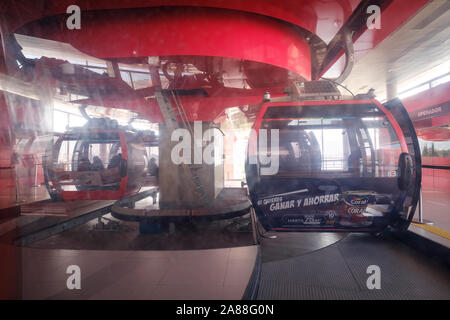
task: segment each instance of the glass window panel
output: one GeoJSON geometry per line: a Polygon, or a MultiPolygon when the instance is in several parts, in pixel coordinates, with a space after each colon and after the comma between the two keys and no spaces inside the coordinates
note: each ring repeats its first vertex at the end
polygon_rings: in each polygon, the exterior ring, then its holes
{"type": "Polygon", "coordinates": [[[55,110],[53,116],[53,131],[58,133],[62,133],[66,131],[66,127],[68,126],[68,115],[67,113],[55,110]]]}
{"type": "Polygon", "coordinates": [[[397,169],[398,160],[401,150],[397,135],[383,113],[374,105],[342,105],[330,106],[303,106],[273,107],[268,109],[261,125],[261,129],[278,129],[280,137],[278,153],[272,149],[272,154],[279,155],[279,172],[312,173],[319,171],[334,173],[350,173],[354,175],[384,177],[393,176],[392,171],[397,169]]]}
{"type": "Polygon", "coordinates": [[[80,116],[75,115],[71,114],[69,116],[69,127],[81,127],[85,125],[87,121],[86,119],[80,116]]]}

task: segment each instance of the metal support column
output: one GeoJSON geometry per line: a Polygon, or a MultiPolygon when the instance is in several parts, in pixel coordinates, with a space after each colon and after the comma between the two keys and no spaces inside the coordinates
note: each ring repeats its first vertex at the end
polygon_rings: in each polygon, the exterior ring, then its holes
{"type": "Polygon", "coordinates": [[[411,222],[418,224],[422,224],[431,225],[435,224],[433,222],[425,219],[423,219],[423,205],[422,192],[422,188],[420,188],[420,194],[418,206],[418,219],[415,219],[411,222]]]}

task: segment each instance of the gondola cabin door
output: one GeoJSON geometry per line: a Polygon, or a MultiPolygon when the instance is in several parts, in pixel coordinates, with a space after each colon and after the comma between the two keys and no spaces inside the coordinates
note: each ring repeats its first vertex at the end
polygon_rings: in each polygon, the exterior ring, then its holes
{"type": "MultiPolygon", "coordinates": [[[[253,137],[249,142],[246,172],[251,199],[259,220],[266,230],[281,231],[331,231],[378,232],[390,225],[404,229],[410,222],[417,202],[420,183],[420,154],[414,130],[405,130],[411,124],[409,118],[401,117],[395,118],[392,112],[375,100],[268,102],[263,104],[253,127],[253,137]]],[[[397,104],[394,111],[398,113],[401,106],[397,104]]]]}

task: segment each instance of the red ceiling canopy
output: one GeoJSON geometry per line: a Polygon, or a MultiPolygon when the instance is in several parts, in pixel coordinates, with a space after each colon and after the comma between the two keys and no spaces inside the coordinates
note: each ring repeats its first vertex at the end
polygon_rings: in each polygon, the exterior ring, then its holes
{"type": "MultiPolygon", "coordinates": [[[[428,0],[248,0],[36,0],[4,0],[0,6],[0,14],[2,19],[1,34],[4,39],[12,32],[36,37],[64,42],[93,57],[127,63],[146,63],[148,57],[159,57],[169,62],[185,65],[190,64],[199,70],[199,74],[185,76],[182,88],[174,81],[169,89],[206,89],[207,95],[182,97],[188,113],[195,120],[211,120],[218,116],[225,108],[255,103],[266,89],[274,95],[282,94],[282,88],[293,80],[315,78],[333,66],[343,54],[342,45],[339,41],[343,25],[350,27],[354,33],[353,40],[357,59],[373,48],[423,7],[428,0]],[[382,11],[381,30],[367,30],[366,21],[368,16],[366,9],[369,4],[379,4],[382,11]],[[81,10],[81,30],[70,30],[66,27],[67,7],[77,4],[81,10]],[[225,72],[229,78],[238,75],[245,84],[241,87],[228,86],[225,82],[225,72]]],[[[84,101],[89,104],[136,110],[154,120],[161,118],[155,100],[145,98],[141,93],[131,89],[123,91],[112,90],[108,95],[98,89],[84,101]]],[[[93,81],[73,77],[70,84],[80,87],[93,81]]],[[[114,89],[113,82],[121,78],[104,79],[106,89],[114,89]]],[[[121,83],[116,83],[116,87],[127,87],[121,83]]]]}

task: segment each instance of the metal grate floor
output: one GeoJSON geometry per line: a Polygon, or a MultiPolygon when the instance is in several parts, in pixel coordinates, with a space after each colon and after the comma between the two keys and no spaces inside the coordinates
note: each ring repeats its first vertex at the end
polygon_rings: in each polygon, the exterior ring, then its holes
{"type": "Polygon", "coordinates": [[[343,239],[327,247],[302,255],[281,260],[266,262],[262,264],[261,278],[259,288],[258,299],[274,299],[295,300],[318,299],[444,299],[450,300],[450,271],[445,266],[434,261],[395,239],[389,236],[380,239],[368,234],[350,234],[343,239]],[[366,272],[369,265],[376,265],[380,267],[381,275],[381,289],[368,290],[366,282],[370,275],[366,272]]]}

